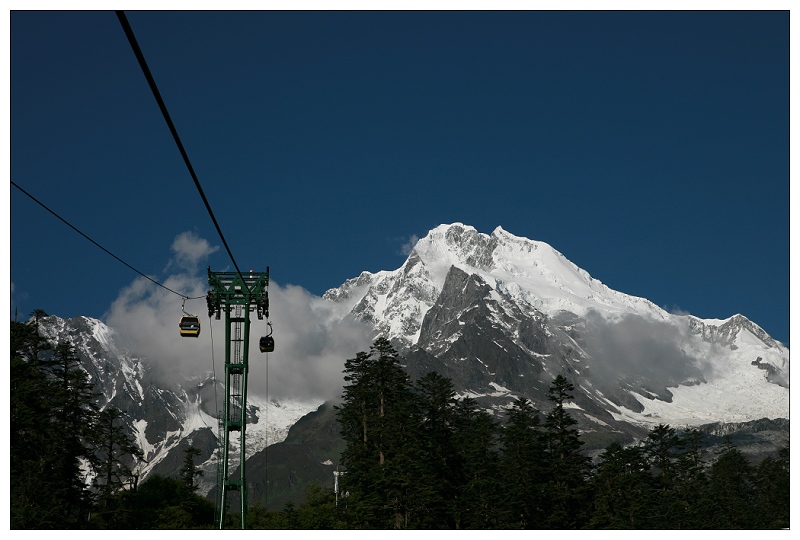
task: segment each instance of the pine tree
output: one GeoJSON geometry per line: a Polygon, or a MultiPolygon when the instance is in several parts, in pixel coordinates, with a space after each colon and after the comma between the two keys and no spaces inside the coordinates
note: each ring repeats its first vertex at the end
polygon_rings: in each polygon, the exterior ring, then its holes
{"type": "Polygon", "coordinates": [[[591,459],[579,453],[583,443],[574,427],[577,423],[566,410],[564,404],[573,397],[574,386],[562,375],[557,375],[549,389],[547,396],[555,405],[545,418],[549,472],[549,483],[546,496],[548,507],[545,512],[546,518],[545,527],[550,528],[579,528],[587,521],[588,505],[587,479],[591,470],[591,459]]]}
{"type": "Polygon", "coordinates": [[[37,338],[30,341],[30,358],[32,361],[34,366],[37,366],[39,361],[41,360],[40,353],[52,349],[51,345],[44,337],[40,335],[40,330],[41,320],[49,316],[43,309],[36,309],[30,314],[31,318],[29,324],[35,332],[37,338]]]}
{"type": "Polygon", "coordinates": [[[700,500],[701,494],[705,491],[707,483],[706,466],[704,460],[706,452],[703,448],[703,434],[697,429],[692,428],[685,431],[681,436],[681,441],[680,445],[682,450],[673,466],[674,472],[674,484],[672,488],[672,501],[668,527],[679,529],[696,529],[704,526],[701,516],[701,505],[700,500]]]}
{"type": "Polygon", "coordinates": [[[417,468],[422,463],[418,432],[420,421],[419,405],[407,375],[400,365],[398,355],[387,338],[377,338],[367,353],[361,352],[345,363],[345,383],[343,401],[337,412],[341,434],[347,446],[340,458],[348,473],[342,477],[342,489],[351,493],[347,506],[351,518],[356,520],[355,526],[381,528],[407,528],[416,519],[420,500],[415,497],[417,468]]]}
{"type": "Polygon", "coordinates": [[[330,529],[342,528],[346,525],[340,520],[336,510],[335,496],[332,490],[324,488],[315,482],[306,489],[304,505],[295,509],[297,517],[296,522],[299,529],[309,530],[330,529]]]}
{"type": "Polygon", "coordinates": [[[10,342],[11,349],[10,398],[9,402],[10,420],[10,524],[13,529],[42,529],[65,528],[63,513],[57,497],[57,488],[53,483],[52,457],[59,454],[58,439],[55,428],[53,411],[55,406],[52,398],[58,391],[58,384],[49,378],[39,369],[40,353],[46,349],[46,342],[39,333],[36,324],[15,322],[11,323],[10,342]]]}
{"type": "Polygon", "coordinates": [[[97,474],[94,481],[98,496],[98,511],[94,518],[97,525],[106,528],[117,528],[130,519],[126,514],[127,509],[121,506],[119,496],[123,489],[131,485],[134,476],[128,463],[135,459],[142,459],[143,455],[141,451],[124,431],[124,427],[119,420],[122,418],[122,412],[114,407],[108,407],[100,413],[93,435],[95,447],[96,470],[97,474]]]}
{"type": "Polygon", "coordinates": [[[452,427],[454,408],[457,401],[455,397],[452,381],[434,372],[430,372],[417,382],[416,386],[421,397],[422,419],[421,429],[426,440],[429,444],[428,452],[436,463],[436,469],[442,472],[443,478],[452,458],[453,449],[452,444],[452,427]]]}
{"type": "Polygon", "coordinates": [[[203,475],[203,471],[197,468],[194,462],[194,458],[200,454],[200,449],[192,446],[185,449],[184,452],[184,460],[182,468],[180,470],[180,477],[183,482],[190,493],[194,493],[197,491],[198,487],[195,481],[195,478],[203,475]]]}
{"type": "Polygon", "coordinates": [[[673,483],[675,473],[673,464],[677,461],[683,442],[676,432],[676,430],[665,424],[660,424],[652,428],[644,443],[644,451],[651,465],[656,471],[661,481],[662,489],[666,489],[673,483]]]}
{"type": "Polygon", "coordinates": [[[635,529],[652,528],[653,488],[652,478],[649,472],[650,466],[647,461],[641,446],[625,447],[614,441],[601,454],[592,479],[593,512],[588,526],[593,529],[635,529]]]}
{"type": "Polygon", "coordinates": [[[503,515],[504,525],[513,528],[541,528],[544,518],[544,508],[547,479],[546,463],[547,457],[545,450],[546,443],[538,412],[527,398],[517,398],[507,412],[507,420],[500,437],[503,450],[501,461],[502,478],[508,489],[503,493],[504,503],[504,511],[503,515]]]}
{"type": "Polygon", "coordinates": [[[683,448],[683,441],[674,428],[664,424],[654,426],[643,443],[643,450],[654,475],[653,505],[660,510],[654,514],[652,525],[657,528],[673,528],[675,524],[684,520],[684,510],[678,498],[678,493],[679,488],[676,477],[677,473],[676,467],[683,448]]]}
{"type": "Polygon", "coordinates": [[[448,514],[451,520],[449,528],[464,529],[495,529],[501,527],[500,504],[500,495],[505,488],[499,474],[500,467],[498,454],[496,449],[498,425],[487,412],[478,408],[477,402],[471,398],[463,398],[457,402],[453,415],[453,445],[456,450],[453,466],[454,497],[450,501],[448,514]]]}
{"type": "Polygon", "coordinates": [[[378,473],[373,445],[375,416],[374,407],[374,394],[372,390],[374,361],[370,354],[365,352],[358,352],[355,358],[346,360],[344,374],[343,403],[336,407],[340,433],[346,445],[340,459],[346,473],[341,480],[341,491],[349,493],[347,504],[342,506],[354,527],[379,527],[377,515],[382,504],[380,495],[371,488],[377,481],[376,477],[378,473]]]}
{"type": "Polygon", "coordinates": [[[704,527],[716,529],[750,529],[756,521],[753,514],[754,486],[753,469],[742,452],[733,445],[729,438],[727,440],[711,466],[709,472],[709,479],[703,499],[704,519],[704,527]]]}
{"type": "Polygon", "coordinates": [[[448,511],[448,502],[453,499],[460,463],[457,462],[457,449],[454,445],[454,419],[456,400],[452,381],[432,371],[417,381],[416,386],[420,397],[421,417],[421,424],[417,434],[420,440],[420,463],[415,464],[415,469],[426,477],[418,478],[416,487],[421,492],[419,501],[424,510],[420,526],[442,527],[453,522],[448,511]]]}
{"type": "MultiPolygon", "coordinates": [[[[22,359],[29,363],[32,367],[37,367],[42,360],[41,353],[51,349],[49,342],[40,334],[39,327],[39,320],[41,316],[24,323],[13,321],[11,323],[10,343],[11,347],[11,358],[17,357],[22,359]]],[[[40,310],[36,310],[34,314],[38,312],[45,314],[40,310]]]]}
{"type": "Polygon", "coordinates": [[[755,515],[757,520],[753,527],[774,529],[781,528],[789,528],[790,505],[789,446],[780,449],[777,457],[768,457],[763,460],[756,469],[754,478],[755,484],[755,515]]]}
{"type": "MultiPolygon", "coordinates": [[[[183,529],[212,528],[214,521],[214,502],[193,493],[189,493],[182,479],[165,477],[158,474],[152,474],[135,489],[123,491],[118,496],[120,511],[114,515],[112,524],[115,528],[128,529],[183,529]]],[[[105,526],[105,522],[99,524],[105,526]]]]}
{"type": "Polygon", "coordinates": [[[98,396],[89,380],[88,374],[80,367],[80,361],[73,346],[65,341],[56,346],[53,359],[45,364],[52,378],[56,382],[57,388],[52,397],[54,402],[54,429],[59,441],[59,453],[53,456],[54,480],[59,486],[58,492],[66,523],[70,523],[74,527],[85,526],[88,522],[88,518],[91,505],[91,494],[85,482],[82,466],[92,464],[94,455],[89,446],[93,428],[98,416],[98,408],[94,402],[98,396]]]}
{"type": "Polygon", "coordinates": [[[87,526],[92,497],[84,481],[83,466],[92,462],[87,437],[97,413],[94,401],[96,394],[71,345],[67,343],[58,344],[52,355],[44,355],[53,349],[39,332],[39,321],[48,315],[42,310],[36,310],[28,323],[12,322],[11,329],[11,432],[12,518],[15,526],[23,528],[79,528],[87,526]]]}

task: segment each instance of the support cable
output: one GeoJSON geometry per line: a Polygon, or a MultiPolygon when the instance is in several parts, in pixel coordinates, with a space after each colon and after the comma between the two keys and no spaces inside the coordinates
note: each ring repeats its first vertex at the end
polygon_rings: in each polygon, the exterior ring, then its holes
{"type": "Polygon", "coordinates": [[[126,16],[124,11],[116,11],[117,16],[124,30],[130,44],[165,120],[175,141],[198,191],[214,224],[224,246],[240,278],[245,281],[217,221],[187,154],[165,104],[163,100],[126,16]]]}
{"type": "MultiPolygon", "coordinates": [[[[266,505],[268,501],[267,494],[269,483],[268,460],[269,432],[268,430],[269,422],[268,418],[269,414],[269,366],[270,351],[265,351],[265,392],[266,398],[265,413],[265,445],[264,449],[265,469],[265,489],[264,496],[266,505]]],[[[269,336],[272,336],[272,329],[271,324],[267,319],[265,330],[269,329],[269,336]]]]}
{"type": "Polygon", "coordinates": [[[187,300],[203,298],[205,296],[192,297],[179,293],[156,281],[147,275],[138,270],[114,254],[78,229],[21,187],[12,180],[9,182],[24,194],[71,228],[96,246],[121,263],[141,276],[147,279],[156,285],[166,290],[187,300]]]}
{"type": "Polygon", "coordinates": [[[213,382],[215,401],[215,411],[219,410],[218,404],[217,389],[217,384],[215,368],[214,344],[213,335],[213,326],[211,323],[211,317],[209,314],[209,325],[211,340],[211,350],[212,366],[213,382]]]}

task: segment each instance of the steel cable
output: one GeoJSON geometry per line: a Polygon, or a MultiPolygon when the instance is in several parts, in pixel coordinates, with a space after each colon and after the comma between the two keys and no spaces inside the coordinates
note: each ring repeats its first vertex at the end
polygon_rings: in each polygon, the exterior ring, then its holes
{"type": "Polygon", "coordinates": [[[179,136],[176,127],[172,121],[164,101],[159,91],[130,25],[124,11],[116,11],[117,16],[124,30],[130,44],[165,120],[175,141],[198,191],[214,224],[224,246],[239,275],[240,279],[244,279],[212,210],[210,205],[179,136]]]}
{"type": "Polygon", "coordinates": [[[187,300],[203,298],[205,296],[192,297],[179,293],[162,284],[138,270],[114,254],[84,233],[78,229],[21,187],[12,180],[9,182],[20,191],[53,215],[86,239],[115,259],[141,276],[162,288],[187,300]]]}

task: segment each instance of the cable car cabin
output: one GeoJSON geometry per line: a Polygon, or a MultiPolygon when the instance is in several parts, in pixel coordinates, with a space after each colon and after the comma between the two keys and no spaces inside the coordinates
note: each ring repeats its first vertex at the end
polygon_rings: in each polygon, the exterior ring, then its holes
{"type": "Polygon", "coordinates": [[[198,337],[200,333],[200,322],[197,316],[185,316],[181,317],[179,325],[180,335],[184,337],[198,337]]]}
{"type": "Polygon", "coordinates": [[[259,345],[260,351],[263,353],[270,352],[274,352],[274,339],[270,336],[265,336],[260,338],[259,345]]]}

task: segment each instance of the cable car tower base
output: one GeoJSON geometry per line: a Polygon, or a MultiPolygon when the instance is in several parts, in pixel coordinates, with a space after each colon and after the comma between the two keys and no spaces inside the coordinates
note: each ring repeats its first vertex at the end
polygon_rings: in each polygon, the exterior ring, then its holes
{"type": "Polygon", "coordinates": [[[236,272],[212,272],[209,266],[208,275],[210,289],[207,295],[209,318],[214,314],[217,320],[225,313],[225,402],[220,421],[222,430],[222,455],[219,467],[215,526],[222,530],[227,512],[229,495],[238,492],[241,528],[246,529],[247,497],[247,487],[245,471],[246,452],[247,386],[250,328],[250,312],[255,310],[259,319],[269,316],[269,305],[267,289],[269,281],[269,271],[240,274],[236,272]],[[231,476],[232,436],[239,438],[238,475],[231,476]]]}

